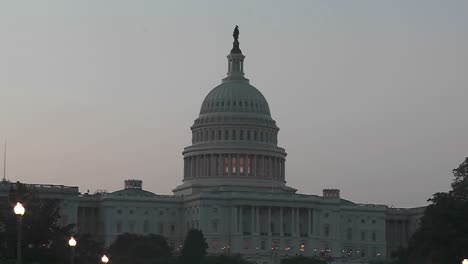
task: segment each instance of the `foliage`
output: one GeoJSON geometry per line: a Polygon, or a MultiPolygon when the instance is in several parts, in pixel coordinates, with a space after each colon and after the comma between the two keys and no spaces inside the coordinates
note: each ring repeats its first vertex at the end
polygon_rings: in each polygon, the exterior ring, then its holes
{"type": "Polygon", "coordinates": [[[208,246],[201,230],[191,229],[186,236],[179,260],[181,264],[201,264],[203,259],[206,255],[208,246]]]}
{"type": "Polygon", "coordinates": [[[286,258],[281,260],[281,264],[324,264],[328,263],[324,260],[323,260],[313,257],[295,256],[296,257],[292,257],[286,258]]]}
{"type": "Polygon", "coordinates": [[[220,254],[222,255],[217,255],[209,256],[205,257],[203,261],[201,262],[204,264],[255,264],[255,262],[252,262],[242,258],[240,255],[228,255],[220,254]]]}
{"type": "Polygon", "coordinates": [[[90,234],[82,234],[76,236],[77,244],[75,254],[75,263],[81,264],[82,263],[100,263],[100,258],[102,257],[104,249],[104,242],[97,240],[90,234]]]}
{"type": "Polygon", "coordinates": [[[432,202],[426,209],[424,215],[421,220],[421,226],[412,237],[407,249],[398,250],[395,264],[454,263],[461,263],[462,259],[468,257],[468,223],[468,157],[458,168],[453,170],[454,180],[452,184],[452,189],[447,193],[437,193],[428,201],[432,202]]]}
{"type": "Polygon", "coordinates": [[[114,242],[109,247],[108,251],[113,264],[126,264],[130,263],[135,264],[165,264],[172,261],[172,250],[163,236],[151,234],[149,235],[144,235],[130,234],[126,233],[118,236],[114,242]]]}
{"type": "Polygon", "coordinates": [[[9,196],[6,201],[0,204],[0,241],[4,242],[0,245],[0,258],[7,259],[14,259],[16,255],[17,229],[17,217],[13,212],[13,208],[17,201],[21,202],[26,210],[22,220],[21,228],[22,232],[22,242],[23,258],[25,263],[32,261],[36,263],[65,263],[68,253],[67,239],[73,226],[62,226],[58,223],[60,218],[59,211],[59,207],[60,201],[55,199],[44,199],[39,197],[33,188],[29,188],[25,185],[18,182],[11,185],[9,196]]]}

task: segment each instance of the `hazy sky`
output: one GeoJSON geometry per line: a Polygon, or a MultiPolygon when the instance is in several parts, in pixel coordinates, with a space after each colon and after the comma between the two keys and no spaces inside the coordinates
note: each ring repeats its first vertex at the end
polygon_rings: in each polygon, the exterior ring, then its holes
{"type": "Polygon", "coordinates": [[[191,141],[190,127],[197,116],[204,96],[224,78],[227,69],[226,56],[231,48],[233,27],[239,24],[241,49],[246,56],[245,67],[246,75],[268,100],[273,117],[280,128],[279,143],[288,153],[286,167],[288,185],[298,188],[300,193],[321,194],[322,188],[340,188],[343,197],[356,202],[385,204],[403,207],[424,205],[433,192],[448,190],[452,179],[451,172],[468,154],[468,1],[329,1],[139,1],[135,0],[17,1],[0,1],[0,140],[7,138],[8,150],[7,176],[10,180],[34,183],[47,183],[79,186],[81,191],[103,189],[110,191],[121,189],[125,178],[143,179],[145,189],[167,195],[182,180],[183,164],[181,152],[191,141]]]}

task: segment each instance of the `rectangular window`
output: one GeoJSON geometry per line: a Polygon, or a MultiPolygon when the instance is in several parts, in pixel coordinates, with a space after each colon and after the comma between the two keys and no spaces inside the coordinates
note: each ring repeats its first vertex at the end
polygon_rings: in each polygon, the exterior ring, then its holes
{"type": "Polygon", "coordinates": [[[171,229],[171,234],[174,234],[175,232],[175,225],[171,225],[170,231],[171,229]]]}
{"type": "Polygon", "coordinates": [[[247,172],[250,176],[251,172],[251,159],[249,155],[247,158],[247,172]]]}
{"type": "Polygon", "coordinates": [[[158,228],[158,230],[159,234],[163,234],[164,230],[164,226],[163,223],[159,223],[158,228]]]}
{"type": "Polygon", "coordinates": [[[244,138],[244,131],[242,130],[240,130],[240,140],[243,140],[244,138]]]}
{"type": "Polygon", "coordinates": [[[260,245],[261,250],[265,250],[266,248],[266,241],[264,240],[261,241],[261,247],[260,245]]]}
{"type": "Polygon", "coordinates": [[[377,239],[376,238],[376,232],[374,232],[376,231],[372,232],[372,241],[374,241],[374,243],[377,239]]]}
{"type": "Polygon", "coordinates": [[[361,240],[364,241],[366,240],[366,232],[365,231],[361,231],[361,240]]]}
{"type": "Polygon", "coordinates": [[[248,239],[244,239],[244,242],[243,249],[247,250],[248,249],[249,249],[250,244],[250,240],[248,239]]]}
{"type": "Polygon", "coordinates": [[[217,250],[218,248],[218,241],[216,240],[212,240],[211,243],[211,247],[213,250],[217,250]]]}
{"type": "Polygon", "coordinates": [[[116,225],[116,231],[117,233],[121,233],[122,231],[122,223],[120,222],[119,221],[116,225]]]}

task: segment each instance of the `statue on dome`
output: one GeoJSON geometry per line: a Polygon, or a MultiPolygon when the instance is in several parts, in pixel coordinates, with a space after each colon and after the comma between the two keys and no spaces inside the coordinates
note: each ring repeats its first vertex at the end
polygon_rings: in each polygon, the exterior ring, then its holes
{"type": "Polygon", "coordinates": [[[233,33],[234,40],[233,45],[233,49],[231,50],[231,54],[242,54],[242,53],[239,47],[239,43],[238,39],[239,35],[239,28],[236,24],[236,26],[233,33]]]}
{"type": "Polygon", "coordinates": [[[233,36],[235,40],[237,40],[239,35],[239,31],[238,26],[237,24],[234,30],[233,35],[233,36]]]}

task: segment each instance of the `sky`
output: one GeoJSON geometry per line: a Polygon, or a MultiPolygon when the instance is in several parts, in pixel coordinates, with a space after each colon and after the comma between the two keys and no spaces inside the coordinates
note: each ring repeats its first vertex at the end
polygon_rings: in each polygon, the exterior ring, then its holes
{"type": "Polygon", "coordinates": [[[136,178],[143,180],[143,188],[159,194],[168,194],[181,183],[183,170],[182,149],[192,143],[190,127],[197,116],[204,97],[226,76],[228,55],[232,45],[232,30],[236,24],[240,29],[239,44],[246,57],[244,67],[247,79],[266,96],[273,117],[280,128],[279,145],[287,150],[286,173],[287,184],[298,189],[299,193],[321,195],[323,188],[339,188],[343,198],[356,202],[384,204],[397,207],[424,206],[433,193],[450,190],[451,173],[468,155],[468,14],[468,1],[397,0],[393,1],[360,0],[356,1],[232,1],[210,0],[202,1],[84,0],[76,1],[58,0],[28,1],[0,0],[0,141],[7,140],[7,178],[13,181],[79,186],[81,192],[101,190],[114,191],[122,188],[124,179],[136,178]]]}

